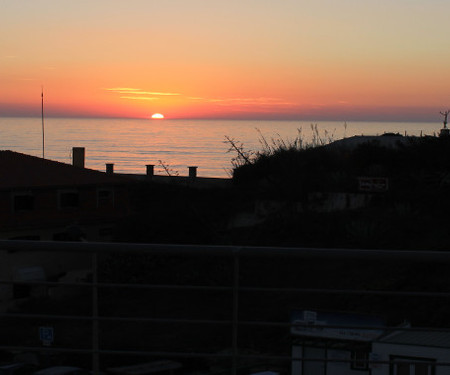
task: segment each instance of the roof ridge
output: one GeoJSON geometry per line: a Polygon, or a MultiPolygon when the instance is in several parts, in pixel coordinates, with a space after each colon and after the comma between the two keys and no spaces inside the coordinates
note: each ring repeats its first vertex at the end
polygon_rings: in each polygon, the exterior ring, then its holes
{"type": "Polygon", "coordinates": [[[0,150],[0,174],[9,178],[0,179],[0,188],[14,188],[56,186],[70,186],[100,184],[123,183],[128,182],[127,178],[114,174],[108,174],[104,172],[71,164],[43,158],[10,150],[0,150]]]}

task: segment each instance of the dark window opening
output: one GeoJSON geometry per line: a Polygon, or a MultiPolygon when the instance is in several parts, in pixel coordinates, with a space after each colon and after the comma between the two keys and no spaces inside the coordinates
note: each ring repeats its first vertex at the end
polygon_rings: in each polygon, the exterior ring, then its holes
{"type": "Polygon", "coordinates": [[[351,368],[354,370],[368,370],[369,366],[368,365],[369,357],[369,353],[366,351],[360,350],[356,350],[358,351],[353,351],[351,354],[351,360],[352,360],[351,364],[351,368]]]}
{"type": "Polygon", "coordinates": [[[391,356],[390,360],[394,362],[390,365],[390,375],[435,375],[435,370],[434,359],[415,357],[391,356]]]}
{"type": "Polygon", "coordinates": [[[30,211],[34,209],[34,196],[30,194],[25,194],[21,195],[15,195],[13,198],[13,206],[14,212],[17,212],[30,211]]]}
{"type": "Polygon", "coordinates": [[[103,190],[98,190],[97,195],[98,207],[103,207],[112,206],[113,204],[113,191],[109,189],[101,189],[103,190]]]}
{"type": "Polygon", "coordinates": [[[30,285],[20,284],[14,284],[13,287],[13,298],[16,299],[27,298],[31,296],[31,287],[30,285]]]}
{"type": "Polygon", "coordinates": [[[61,192],[60,195],[60,208],[75,208],[79,207],[79,196],[78,192],[61,192]]]}

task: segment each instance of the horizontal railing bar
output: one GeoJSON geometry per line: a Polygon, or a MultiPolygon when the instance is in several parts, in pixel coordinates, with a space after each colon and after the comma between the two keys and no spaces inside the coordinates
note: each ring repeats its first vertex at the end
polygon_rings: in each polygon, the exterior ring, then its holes
{"type": "Polygon", "coordinates": [[[40,314],[24,314],[20,313],[16,314],[12,313],[0,313],[0,317],[8,318],[27,319],[48,319],[63,320],[94,321],[106,321],[129,322],[144,322],[167,323],[178,323],[201,324],[212,324],[227,325],[231,324],[232,320],[222,320],[200,319],[190,319],[168,318],[158,318],[136,317],[118,317],[100,316],[96,317],[79,315],[80,316],[64,315],[40,314]]]}
{"type": "Polygon", "coordinates": [[[370,290],[357,290],[343,289],[299,288],[272,288],[250,287],[243,287],[239,288],[239,292],[274,292],[278,293],[282,292],[293,293],[304,293],[311,294],[309,293],[328,294],[359,295],[364,294],[364,295],[387,296],[402,296],[425,297],[435,297],[446,298],[450,297],[450,292],[428,292],[412,291],[370,290]]]}
{"type": "MultiPolygon", "coordinates": [[[[172,290],[212,291],[223,292],[228,292],[233,290],[233,286],[212,286],[190,285],[174,285],[166,284],[162,285],[152,284],[135,284],[113,283],[105,283],[99,282],[95,283],[83,282],[62,282],[40,281],[14,281],[0,280],[0,285],[17,285],[38,286],[61,287],[85,287],[112,288],[149,289],[172,290]]],[[[281,287],[277,288],[255,287],[240,287],[239,292],[255,292],[278,293],[282,292],[289,293],[306,293],[352,295],[363,295],[409,297],[425,297],[450,298],[450,292],[435,292],[376,290],[331,289],[315,288],[285,288],[281,287]]]]}
{"type": "Polygon", "coordinates": [[[376,260],[429,261],[450,262],[450,251],[414,250],[376,250],[360,249],[298,248],[276,247],[247,247],[225,246],[185,245],[161,244],[104,243],[94,242],[70,242],[48,241],[0,240],[0,249],[6,251],[47,252],[56,252],[97,253],[133,253],[163,255],[195,255],[228,256],[232,255],[249,256],[265,256],[318,258],[364,260],[376,260]]]}
{"type": "MultiPolygon", "coordinates": [[[[400,327],[392,326],[388,327],[382,326],[345,325],[321,324],[308,325],[304,325],[296,323],[272,322],[258,321],[240,321],[239,324],[241,325],[254,326],[268,326],[298,328],[314,329],[317,328],[333,328],[350,329],[371,330],[389,332],[403,331],[412,332],[435,332],[450,333],[450,328],[421,327],[400,327]]],[[[293,339],[299,339],[303,336],[293,334],[293,339]]],[[[312,337],[306,337],[308,339],[312,337]]]]}
{"type": "MultiPolygon", "coordinates": [[[[387,365],[391,365],[400,363],[405,364],[425,364],[438,367],[436,366],[446,367],[450,366],[450,362],[442,362],[426,361],[402,360],[401,362],[393,360],[366,360],[362,359],[357,361],[368,365],[373,364],[387,365]]],[[[286,359],[297,362],[310,362],[333,363],[351,363],[355,361],[351,359],[325,358],[302,358],[298,357],[278,356],[271,356],[269,355],[264,358],[275,360],[284,360],[286,359]]],[[[240,358],[253,359],[258,359],[262,357],[259,355],[239,355],[240,358]]]]}
{"type": "MultiPolygon", "coordinates": [[[[232,354],[222,353],[195,353],[187,352],[143,351],[129,350],[131,351],[119,350],[115,350],[101,349],[95,352],[102,354],[132,355],[167,357],[190,358],[231,358],[232,354]]],[[[19,346],[0,346],[0,350],[28,351],[33,352],[37,351],[42,352],[57,352],[87,354],[92,354],[92,349],[68,348],[62,347],[58,348],[50,347],[41,347],[19,346]]]]}
{"type": "MultiPolygon", "coordinates": [[[[131,355],[160,357],[171,358],[217,358],[232,359],[233,353],[211,353],[189,352],[154,351],[132,351],[116,350],[100,349],[97,354],[131,355]]],[[[339,363],[351,363],[352,359],[322,358],[303,358],[279,355],[271,355],[261,354],[257,355],[243,354],[237,354],[238,359],[260,359],[285,361],[304,362],[339,363]]],[[[91,354],[92,350],[87,349],[69,348],[38,347],[20,346],[0,346],[0,350],[11,350],[35,352],[61,352],[85,354],[91,354]]],[[[447,367],[450,366],[450,362],[438,362],[412,361],[402,361],[401,363],[417,364],[418,363],[427,364],[435,366],[447,367]]],[[[392,360],[385,361],[379,360],[362,360],[358,361],[369,365],[372,364],[389,365],[399,363],[398,361],[392,360]]]]}
{"type": "Polygon", "coordinates": [[[0,280],[0,285],[24,285],[35,286],[64,287],[80,287],[84,288],[86,287],[93,288],[91,287],[107,288],[119,288],[142,289],[161,289],[166,290],[170,289],[181,290],[215,291],[230,291],[234,289],[231,287],[224,286],[180,285],[160,284],[162,285],[154,284],[137,284],[131,283],[127,284],[123,283],[105,283],[99,282],[95,283],[89,282],[70,282],[48,281],[40,281],[36,280],[28,281],[0,280]]]}
{"type": "MultiPolygon", "coordinates": [[[[166,318],[131,317],[122,317],[100,316],[96,317],[88,316],[57,315],[45,314],[0,313],[0,317],[26,319],[45,319],[68,320],[108,321],[129,322],[145,322],[168,323],[206,324],[213,324],[228,325],[233,322],[230,320],[192,319],[166,318]]],[[[319,324],[309,325],[303,325],[298,323],[257,321],[238,321],[238,325],[247,326],[287,327],[294,328],[298,327],[310,329],[319,328],[338,328],[353,329],[370,330],[399,331],[420,332],[422,331],[450,333],[450,328],[420,327],[394,327],[367,326],[357,325],[358,326],[346,325],[319,324]]],[[[293,338],[297,338],[294,334],[293,338]]]]}
{"type": "Polygon", "coordinates": [[[135,318],[113,317],[99,317],[98,320],[101,321],[116,321],[120,322],[135,321],[145,322],[168,323],[176,323],[199,324],[212,324],[225,325],[229,325],[233,322],[230,320],[222,320],[200,319],[184,319],[172,318],[174,319],[168,318],[139,318],[135,318]]]}

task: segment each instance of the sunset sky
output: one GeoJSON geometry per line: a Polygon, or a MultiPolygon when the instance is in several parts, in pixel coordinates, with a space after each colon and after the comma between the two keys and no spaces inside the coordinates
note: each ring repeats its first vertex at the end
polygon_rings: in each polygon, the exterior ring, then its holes
{"type": "Polygon", "coordinates": [[[165,0],[0,0],[0,116],[40,115],[41,85],[44,89],[47,116],[91,116],[147,118],[156,112],[164,114],[166,118],[306,119],[323,120],[437,120],[440,111],[450,109],[450,0],[165,0]]]}

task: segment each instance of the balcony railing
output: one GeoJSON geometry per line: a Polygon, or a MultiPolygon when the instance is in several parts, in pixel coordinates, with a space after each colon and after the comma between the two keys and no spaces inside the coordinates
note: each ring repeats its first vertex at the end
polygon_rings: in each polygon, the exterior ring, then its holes
{"type": "MultiPolygon", "coordinates": [[[[298,370],[304,375],[310,375],[303,363],[351,364],[373,373],[386,374],[398,363],[395,358],[381,359],[374,355],[356,358],[302,357],[295,354],[293,345],[317,346],[329,350],[338,350],[343,344],[353,346],[356,353],[362,345],[356,340],[327,338],[323,336],[293,334],[294,323],[290,313],[296,310],[341,311],[382,316],[386,321],[383,332],[437,332],[448,336],[450,354],[450,330],[445,323],[450,294],[444,271],[450,262],[450,251],[419,251],[254,247],[61,242],[1,241],[3,302],[1,350],[5,353],[29,353],[43,357],[47,364],[69,364],[92,368],[96,374],[109,368],[133,363],[159,361],[162,370],[177,371],[175,363],[182,365],[183,373],[201,374],[205,373],[248,374],[269,369],[284,375],[298,370]],[[19,277],[17,271],[41,266],[47,277],[41,278],[31,275],[19,277]],[[79,268],[86,270],[85,277],[72,280],[62,277],[79,268]],[[402,318],[413,320],[413,326],[399,325],[402,318]]],[[[450,371],[450,360],[426,360],[419,361],[405,357],[401,362],[411,367],[417,364],[450,371]]],[[[302,326],[305,331],[339,329],[344,326],[318,322],[302,326]]],[[[344,328],[350,330],[376,331],[381,327],[349,323],[344,328]]]]}

